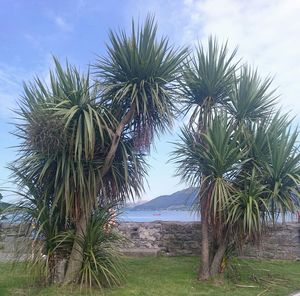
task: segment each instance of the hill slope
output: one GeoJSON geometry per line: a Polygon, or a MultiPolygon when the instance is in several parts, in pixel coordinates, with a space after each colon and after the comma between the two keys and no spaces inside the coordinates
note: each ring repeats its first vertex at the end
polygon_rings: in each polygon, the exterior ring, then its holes
{"type": "Polygon", "coordinates": [[[1,202],[0,200],[0,211],[4,210],[10,206],[12,205],[12,204],[5,202],[1,202]]]}
{"type": "Polygon", "coordinates": [[[164,195],[160,196],[140,205],[135,206],[132,210],[186,210],[191,208],[195,202],[195,201],[197,197],[197,188],[195,187],[191,187],[183,190],[179,191],[178,191],[170,195],[164,195]]]}

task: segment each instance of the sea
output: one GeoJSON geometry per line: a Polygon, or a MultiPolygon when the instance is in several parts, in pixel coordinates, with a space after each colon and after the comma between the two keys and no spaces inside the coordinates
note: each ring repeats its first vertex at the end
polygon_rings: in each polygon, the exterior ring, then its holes
{"type": "MultiPolygon", "coordinates": [[[[164,221],[183,222],[200,221],[200,214],[195,211],[181,210],[159,210],[153,211],[131,210],[120,210],[117,216],[117,220],[120,222],[145,222],[164,221]]],[[[18,222],[22,221],[22,217],[18,215],[8,214],[9,215],[0,215],[0,224],[2,221],[9,222],[18,222]]],[[[298,222],[297,214],[288,213],[286,216],[286,222],[298,222]]],[[[282,216],[277,216],[277,222],[282,222],[282,216]]]]}
{"type": "MultiPolygon", "coordinates": [[[[195,221],[200,221],[200,214],[194,211],[174,210],[150,211],[145,211],[137,210],[139,211],[129,210],[120,211],[117,219],[121,222],[142,222],[165,221],[180,221],[184,222],[195,221]]],[[[288,213],[286,216],[286,222],[297,222],[298,220],[295,214],[288,213]]],[[[282,217],[278,215],[277,222],[282,222],[282,217]]]]}
{"type": "Polygon", "coordinates": [[[174,210],[150,211],[140,211],[127,210],[122,212],[120,212],[119,218],[118,218],[120,222],[124,221],[129,222],[150,222],[159,220],[162,221],[180,221],[184,222],[193,221],[200,221],[200,215],[193,211],[186,211],[182,210],[178,211],[174,210]]]}
{"type": "MultiPolygon", "coordinates": [[[[195,211],[179,210],[171,210],[151,211],[147,211],[135,210],[137,211],[129,210],[119,210],[117,217],[118,222],[151,222],[159,220],[162,221],[180,221],[184,222],[193,221],[200,221],[200,216],[195,211]]],[[[11,222],[17,223],[22,221],[23,217],[21,215],[9,214],[0,215],[0,221],[11,222]]]]}

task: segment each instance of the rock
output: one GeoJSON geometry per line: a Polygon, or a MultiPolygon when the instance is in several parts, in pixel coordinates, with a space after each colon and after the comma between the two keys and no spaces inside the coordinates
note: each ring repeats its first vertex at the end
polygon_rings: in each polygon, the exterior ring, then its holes
{"type": "Polygon", "coordinates": [[[67,260],[65,259],[61,259],[56,263],[55,270],[54,279],[54,283],[61,283],[65,280],[64,279],[66,268],[67,260]]]}
{"type": "MultiPolygon", "coordinates": [[[[159,254],[166,254],[170,256],[183,255],[199,255],[201,251],[201,222],[172,222],[156,221],[154,222],[122,222],[118,227],[118,231],[126,237],[122,247],[123,254],[134,256],[156,256],[159,254]]],[[[288,223],[284,226],[276,224],[276,228],[270,227],[268,232],[263,236],[261,245],[255,245],[248,243],[242,250],[237,252],[239,256],[248,257],[280,259],[299,260],[300,256],[300,223],[288,223]]],[[[12,253],[17,251],[31,254],[32,239],[26,235],[27,233],[28,225],[20,225],[4,223],[0,223],[0,236],[1,254],[6,254],[12,253]]],[[[63,269],[63,262],[59,268],[63,269]]],[[[6,257],[1,255],[0,260],[6,257]]]]}
{"type": "MultiPolygon", "coordinates": [[[[201,250],[201,222],[169,222],[157,221],[155,222],[124,222],[120,224],[119,229],[131,242],[127,244],[128,254],[132,248],[136,254],[137,250],[152,249],[156,250],[158,247],[162,253],[172,256],[177,255],[199,255],[201,250]]],[[[300,257],[300,224],[296,223],[288,223],[285,225],[278,225],[269,228],[269,232],[263,237],[261,246],[247,244],[238,255],[245,257],[258,257],[281,259],[287,259],[292,260],[300,257]]]]}

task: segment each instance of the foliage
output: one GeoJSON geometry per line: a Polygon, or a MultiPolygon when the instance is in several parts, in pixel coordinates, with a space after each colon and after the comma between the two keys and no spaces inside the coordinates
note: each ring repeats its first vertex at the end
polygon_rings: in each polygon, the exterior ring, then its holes
{"type": "Polygon", "coordinates": [[[59,62],[55,59],[56,71],[50,74],[51,80],[50,89],[46,89],[38,78],[35,84],[25,88],[25,93],[19,114],[24,121],[18,125],[16,134],[24,141],[20,148],[24,152],[18,161],[11,166],[14,175],[21,188],[28,188],[28,192],[22,193],[23,199],[18,208],[25,214],[25,219],[36,225],[35,242],[42,236],[45,249],[42,254],[39,250],[30,265],[38,267],[47,282],[53,282],[55,277],[55,268],[60,259],[70,254],[71,249],[57,249],[57,236],[64,231],[71,231],[75,228],[73,221],[79,216],[80,212],[97,207],[99,202],[99,193],[108,203],[110,199],[121,202],[129,195],[138,194],[142,189],[142,178],[145,168],[145,163],[141,154],[132,149],[132,141],[127,137],[122,138],[117,150],[114,162],[105,178],[101,178],[101,166],[104,162],[105,152],[109,146],[105,143],[110,139],[109,128],[113,128],[115,119],[96,97],[96,93],[89,85],[89,77],[80,76],[76,69],[67,64],[66,70],[63,70],[59,62]],[[46,255],[45,259],[40,256],[46,255]]]}
{"type": "MultiPolygon", "coordinates": [[[[90,286],[98,285],[100,288],[119,284],[122,277],[122,267],[118,250],[124,239],[120,234],[116,232],[114,223],[116,216],[113,210],[116,205],[108,205],[94,212],[89,223],[84,237],[76,238],[72,225],[65,224],[65,220],[61,217],[58,208],[54,208],[47,204],[45,198],[42,193],[36,188],[27,183],[28,187],[27,191],[18,191],[22,196],[22,200],[13,209],[14,214],[18,216],[22,216],[22,226],[27,225],[28,236],[32,238],[32,251],[28,256],[26,266],[26,271],[31,274],[34,279],[44,284],[51,283],[56,281],[58,264],[70,255],[74,239],[77,239],[83,247],[84,253],[84,258],[82,268],[80,272],[80,280],[81,286],[90,286]]],[[[24,255],[24,250],[20,249],[20,255],[24,255]]],[[[23,187],[27,179],[23,177],[23,187]]]]}
{"type": "Polygon", "coordinates": [[[109,285],[118,282],[117,269],[112,250],[109,246],[109,240],[118,240],[114,235],[94,238],[100,234],[105,219],[97,214],[100,209],[113,202],[119,204],[130,198],[139,197],[143,191],[143,183],[147,167],[145,155],[150,148],[154,136],[170,128],[175,115],[178,92],[177,88],[181,64],[186,57],[187,49],[177,49],[170,45],[167,38],[157,38],[157,26],[152,17],[148,17],[143,26],[136,26],[133,22],[131,34],[110,32],[110,43],[107,47],[107,56],[99,58],[93,67],[95,75],[82,74],[73,66],[68,63],[64,66],[54,57],[54,70],[49,72],[50,82],[46,84],[37,77],[33,82],[25,84],[23,97],[19,102],[18,119],[15,134],[20,141],[19,149],[20,157],[11,166],[16,182],[30,190],[24,194],[24,202],[18,207],[39,225],[37,237],[41,234],[45,240],[47,277],[51,283],[54,279],[56,263],[63,257],[68,259],[64,282],[69,283],[77,282],[81,267],[81,282],[85,284],[109,285]],[[63,244],[56,239],[67,233],[63,244]],[[96,226],[100,227],[97,233],[96,226]]]}
{"type": "Polygon", "coordinates": [[[176,145],[176,149],[173,154],[173,159],[178,166],[177,174],[181,176],[183,180],[187,180],[193,185],[197,185],[202,175],[206,178],[208,186],[205,188],[205,192],[211,192],[210,202],[213,213],[213,218],[217,213],[221,214],[229,199],[233,192],[233,178],[240,170],[242,162],[245,157],[246,151],[241,150],[237,143],[237,135],[233,136],[233,126],[228,121],[226,117],[221,116],[215,118],[211,125],[208,129],[206,134],[203,134],[203,138],[201,142],[197,142],[198,134],[186,128],[182,130],[181,142],[176,145]]]}
{"type": "MultiPolygon", "coordinates": [[[[252,70],[246,65],[240,66],[234,61],[236,51],[228,55],[227,44],[219,46],[216,40],[209,38],[207,52],[202,44],[198,46],[190,62],[184,67],[183,82],[183,98],[181,102],[186,111],[191,111],[188,125],[181,130],[180,142],[175,143],[173,159],[178,168],[176,173],[184,181],[200,187],[199,201],[203,223],[209,223],[216,247],[212,249],[210,261],[207,254],[203,253],[204,270],[211,270],[211,276],[218,269],[213,265],[220,264],[227,248],[233,244],[241,246],[248,240],[259,240],[264,225],[271,221],[275,222],[280,213],[294,212],[299,205],[299,189],[300,177],[299,164],[300,156],[297,144],[298,130],[291,130],[291,122],[287,116],[275,111],[276,96],[274,90],[270,89],[272,81],[269,77],[263,81],[256,71],[252,70]],[[209,261],[212,267],[205,266],[209,261]]],[[[207,278],[208,274],[203,271],[203,278],[207,278]]],[[[208,227],[201,229],[208,233],[208,227]]]]}
{"type": "Polygon", "coordinates": [[[153,17],[149,16],[146,19],[143,27],[140,26],[136,27],[133,21],[132,26],[131,35],[129,36],[123,31],[116,33],[111,31],[109,35],[110,43],[107,47],[107,57],[99,57],[98,61],[94,64],[94,71],[98,78],[100,85],[103,85],[103,93],[104,101],[108,104],[112,106],[114,116],[119,120],[131,107],[134,113],[130,127],[133,133],[137,146],[148,148],[153,139],[153,135],[158,134],[170,128],[173,122],[174,116],[177,109],[178,81],[181,64],[186,57],[187,50],[185,48],[181,49],[177,49],[169,44],[168,38],[164,37],[157,39],[157,26],[153,17]]]}
{"type": "Polygon", "coordinates": [[[77,242],[81,245],[83,250],[83,263],[80,272],[79,280],[81,287],[90,287],[97,286],[101,289],[105,287],[112,287],[120,284],[124,276],[123,266],[121,262],[121,255],[118,250],[125,241],[125,239],[115,228],[116,221],[117,217],[114,209],[116,205],[108,205],[103,208],[96,210],[92,215],[88,225],[86,233],[80,237],[76,237],[73,231],[63,232],[54,238],[56,243],[57,243],[56,250],[64,251],[68,250],[70,254],[74,239],[79,241],[77,242]]]}
{"type": "Polygon", "coordinates": [[[178,167],[177,174],[185,181],[200,187],[199,202],[202,218],[202,254],[203,270],[210,271],[207,265],[211,262],[211,273],[222,270],[220,266],[227,247],[234,245],[242,245],[247,239],[258,240],[264,225],[269,221],[275,222],[279,212],[295,211],[299,204],[299,155],[296,141],[298,134],[297,129],[293,132],[287,115],[281,116],[275,109],[276,98],[275,91],[271,88],[272,78],[261,79],[256,71],[236,60],[237,49],[229,52],[227,43],[220,46],[215,38],[209,37],[207,48],[199,42],[194,52],[172,46],[166,37],[157,38],[157,26],[153,17],[148,16],[142,26],[136,26],[133,21],[130,35],[124,31],[110,32],[106,56],[98,57],[93,66],[93,73],[82,74],[67,62],[65,67],[54,57],[54,70],[49,72],[50,82],[46,84],[37,77],[33,82],[24,85],[24,93],[16,113],[19,117],[15,134],[19,140],[19,158],[10,166],[16,181],[21,188],[25,188],[24,199],[17,208],[37,225],[36,239],[43,237],[45,246],[47,281],[53,282],[57,263],[62,257],[69,258],[64,282],[71,283],[80,278],[81,284],[104,286],[119,282],[119,273],[111,243],[119,241],[114,232],[107,234],[103,230],[108,218],[101,209],[112,203],[119,204],[130,198],[139,197],[143,191],[143,182],[147,172],[145,156],[149,151],[154,138],[172,127],[173,121],[180,111],[191,116],[182,131],[181,142],[177,143],[173,156],[178,167]],[[210,249],[209,229],[211,227],[214,240],[210,249]]]}
{"type": "MultiPolygon", "coordinates": [[[[43,191],[49,196],[53,196],[52,204],[60,204],[60,208],[65,210],[66,217],[77,218],[80,206],[83,211],[93,207],[98,203],[99,183],[103,182],[100,171],[110,140],[109,130],[115,128],[116,122],[111,113],[97,97],[97,88],[90,86],[89,76],[80,75],[76,69],[68,64],[65,71],[55,58],[55,71],[50,73],[51,83],[49,89],[37,78],[35,83],[25,87],[25,93],[18,114],[23,122],[17,125],[17,130],[16,134],[23,142],[20,147],[23,153],[16,166],[20,172],[41,186],[43,191]]],[[[111,168],[101,194],[107,196],[114,196],[116,200],[121,200],[131,193],[139,194],[142,189],[143,161],[140,155],[130,149],[130,140],[124,138],[117,152],[116,163],[111,168]],[[128,171],[135,176],[129,180],[128,171]],[[130,185],[129,181],[136,182],[130,185]]]]}
{"type": "Polygon", "coordinates": [[[189,62],[184,64],[183,75],[181,84],[183,95],[180,101],[181,102],[186,113],[190,111],[192,112],[189,123],[191,125],[196,124],[198,130],[205,128],[211,119],[211,115],[214,109],[221,105],[226,105],[229,95],[232,91],[232,85],[234,81],[234,77],[237,64],[234,60],[236,53],[236,48],[232,53],[228,54],[228,48],[226,43],[220,47],[215,39],[214,40],[211,36],[208,41],[208,49],[206,51],[204,46],[200,42],[196,49],[196,53],[189,56],[189,62]]]}
{"type": "Polygon", "coordinates": [[[83,265],[80,274],[81,284],[89,285],[91,287],[94,283],[100,287],[111,287],[120,284],[124,274],[120,258],[119,249],[124,242],[124,239],[121,234],[116,231],[114,225],[110,225],[116,218],[113,212],[110,211],[111,207],[107,207],[96,212],[93,214],[88,226],[85,236],[81,238],[81,244],[83,244],[84,256],[83,265]]]}
{"type": "Polygon", "coordinates": [[[21,196],[21,200],[9,211],[14,215],[12,221],[22,222],[19,228],[24,228],[30,241],[30,245],[26,244],[17,251],[17,254],[21,261],[24,260],[24,254],[27,254],[26,262],[26,272],[30,273],[35,280],[43,284],[50,283],[54,281],[56,266],[60,258],[56,251],[58,244],[56,237],[68,227],[63,217],[61,217],[59,207],[52,207],[51,198],[50,200],[38,186],[34,185],[28,177],[24,175],[15,167],[11,166],[15,176],[17,177],[16,181],[19,187],[17,194],[21,196]],[[27,253],[30,248],[31,252],[27,253]]]}
{"type": "Polygon", "coordinates": [[[259,76],[256,70],[254,71],[246,65],[242,67],[238,76],[234,81],[233,86],[233,91],[230,92],[230,102],[228,105],[229,111],[233,116],[236,121],[240,124],[248,124],[269,116],[275,103],[276,97],[273,96],[275,91],[273,90],[269,90],[272,80],[269,78],[262,80],[259,76]]]}

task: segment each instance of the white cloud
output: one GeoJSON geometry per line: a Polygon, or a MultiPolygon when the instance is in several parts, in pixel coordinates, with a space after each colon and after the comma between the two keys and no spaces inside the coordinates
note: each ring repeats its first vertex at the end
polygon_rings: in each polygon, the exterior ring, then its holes
{"type": "Polygon", "coordinates": [[[279,102],[282,106],[284,111],[292,110],[292,113],[300,118],[300,85],[299,81],[300,73],[300,62],[299,58],[300,48],[300,41],[299,37],[300,27],[300,1],[286,0],[285,1],[261,0],[248,1],[234,0],[212,0],[198,1],[188,0],[184,2],[186,15],[189,16],[183,30],[186,41],[190,43],[195,43],[198,38],[205,39],[211,34],[216,36],[221,40],[229,39],[229,44],[233,49],[237,44],[239,47],[239,54],[245,62],[258,67],[259,71],[263,76],[274,75],[274,88],[279,87],[278,92],[281,94],[279,102]]]}
{"type": "MultiPolygon", "coordinates": [[[[155,13],[159,26],[159,32],[168,35],[173,42],[177,44],[195,45],[199,40],[205,42],[210,35],[214,35],[221,41],[228,41],[231,49],[239,47],[238,55],[246,62],[258,68],[259,73],[263,76],[275,76],[273,85],[274,89],[278,87],[279,101],[283,111],[292,111],[292,114],[297,116],[298,123],[300,123],[300,41],[299,37],[300,27],[300,1],[292,0],[180,0],[152,1],[132,0],[125,13],[128,21],[131,17],[143,19],[148,12],[155,13]]],[[[169,193],[179,189],[174,186],[180,179],[172,177],[176,166],[171,164],[168,168],[164,164],[169,157],[167,153],[172,151],[174,147],[166,142],[163,136],[158,144],[158,157],[155,152],[149,162],[154,166],[149,171],[148,179],[150,187],[146,192],[148,198],[152,198],[160,194],[169,193]],[[164,149],[165,153],[161,155],[160,149],[164,149]],[[158,161],[151,159],[159,157],[158,161]],[[158,179],[163,177],[163,182],[158,179]],[[155,170],[156,166],[160,170],[155,170]]]]}
{"type": "Polygon", "coordinates": [[[159,31],[168,34],[175,43],[193,45],[199,41],[206,41],[209,35],[214,35],[221,41],[228,40],[230,48],[239,47],[238,55],[246,62],[258,68],[259,73],[264,77],[271,75],[274,79],[273,87],[278,89],[280,96],[279,103],[284,111],[290,111],[300,119],[300,85],[299,81],[300,73],[300,41],[299,37],[300,27],[300,1],[292,0],[215,0],[199,0],[165,1],[153,0],[146,4],[145,1],[132,1],[131,6],[126,13],[129,15],[133,10],[136,15],[144,15],[148,12],[155,13],[159,24],[159,31]]]}
{"type": "Polygon", "coordinates": [[[55,24],[62,30],[67,32],[72,31],[72,27],[65,19],[60,16],[55,16],[54,19],[55,24]]]}

